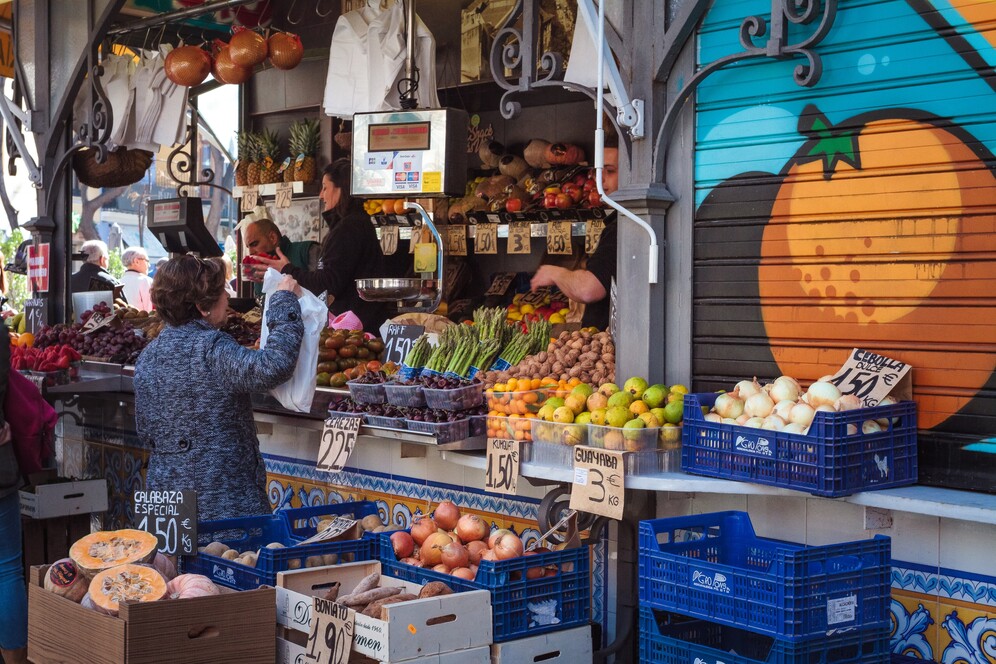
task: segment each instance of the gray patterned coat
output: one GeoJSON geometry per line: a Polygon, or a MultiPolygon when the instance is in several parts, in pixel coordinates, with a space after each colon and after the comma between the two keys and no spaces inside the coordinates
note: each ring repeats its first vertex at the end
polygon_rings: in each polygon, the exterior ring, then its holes
{"type": "Polygon", "coordinates": [[[286,381],[293,374],[304,333],[300,307],[294,294],[280,290],[269,297],[266,322],[270,330],[265,349],[259,351],[242,348],[231,336],[197,320],[178,327],[169,326],[143,350],[136,364],[134,380],[137,433],[153,451],[149,459],[146,488],[152,490],[197,490],[199,519],[212,520],[270,513],[271,509],[265,492],[265,470],[252,412],[251,393],[266,391],[286,381]]]}

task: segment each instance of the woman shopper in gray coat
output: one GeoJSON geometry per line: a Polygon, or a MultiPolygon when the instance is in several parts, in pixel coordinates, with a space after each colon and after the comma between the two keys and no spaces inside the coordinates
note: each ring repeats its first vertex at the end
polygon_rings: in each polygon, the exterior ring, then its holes
{"type": "Polygon", "coordinates": [[[304,331],[297,296],[301,290],[292,277],[284,277],[275,293],[269,297],[266,321],[269,331],[266,347],[260,351],[243,348],[229,335],[216,329],[226,321],[228,300],[223,270],[215,262],[186,256],[171,260],[156,272],[151,299],[168,326],[143,351],[136,364],[134,383],[138,435],[152,448],[146,479],[147,490],[197,490],[199,519],[214,520],[270,513],[271,509],[265,491],[265,468],[256,434],[251,403],[251,393],[266,391],[288,380],[294,372],[304,331]]]}

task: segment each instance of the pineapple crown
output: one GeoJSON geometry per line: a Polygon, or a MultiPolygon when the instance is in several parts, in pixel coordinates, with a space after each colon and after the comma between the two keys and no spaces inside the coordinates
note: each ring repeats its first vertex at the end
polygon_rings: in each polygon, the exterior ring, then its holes
{"type": "Polygon", "coordinates": [[[275,132],[268,129],[262,132],[259,136],[259,154],[263,158],[268,156],[275,160],[279,149],[279,135],[275,132]]]}

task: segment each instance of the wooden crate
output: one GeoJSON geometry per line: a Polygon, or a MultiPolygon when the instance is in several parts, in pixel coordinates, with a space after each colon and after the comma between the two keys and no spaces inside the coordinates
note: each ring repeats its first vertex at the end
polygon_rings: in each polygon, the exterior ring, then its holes
{"type": "Polygon", "coordinates": [[[492,645],[491,650],[491,664],[518,664],[522,662],[541,662],[552,664],[583,664],[592,662],[593,651],[590,625],[492,645]]]}
{"type": "Polygon", "coordinates": [[[214,664],[218,662],[238,662],[242,664],[272,664],[276,657],[275,592],[272,588],[241,592],[223,590],[221,595],[170,601],[124,604],[118,617],[104,615],[43,589],[43,582],[48,566],[31,567],[29,588],[28,655],[32,664],[66,664],[84,662],[88,664],[214,664]]]}
{"type": "Polygon", "coordinates": [[[68,556],[70,546],[77,540],[91,532],[91,520],[89,514],[77,514],[77,515],[44,519],[34,519],[22,516],[21,521],[23,559],[25,578],[30,578],[30,570],[32,566],[49,564],[68,556]]]}

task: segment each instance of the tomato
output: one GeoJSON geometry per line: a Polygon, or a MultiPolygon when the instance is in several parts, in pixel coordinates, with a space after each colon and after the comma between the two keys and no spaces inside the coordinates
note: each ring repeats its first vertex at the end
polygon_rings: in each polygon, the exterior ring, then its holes
{"type": "Polygon", "coordinates": [[[597,184],[595,178],[588,178],[584,183],[582,188],[584,192],[597,191],[597,184]]]}
{"type": "Polygon", "coordinates": [[[563,185],[563,193],[570,196],[573,204],[579,203],[585,195],[580,186],[572,182],[563,185]]]}
{"type": "Polygon", "coordinates": [[[506,201],[505,206],[507,212],[512,213],[521,211],[523,206],[521,199],[515,198],[511,198],[506,201]]]}
{"type": "Polygon", "coordinates": [[[555,207],[559,209],[566,209],[571,208],[574,202],[570,195],[563,193],[556,195],[555,200],[555,207]]]}
{"type": "Polygon", "coordinates": [[[543,207],[549,209],[557,207],[557,198],[563,194],[548,193],[544,195],[543,207]]]}
{"type": "Polygon", "coordinates": [[[599,194],[597,190],[593,190],[588,193],[587,202],[593,207],[601,206],[602,202],[599,194]]]}

